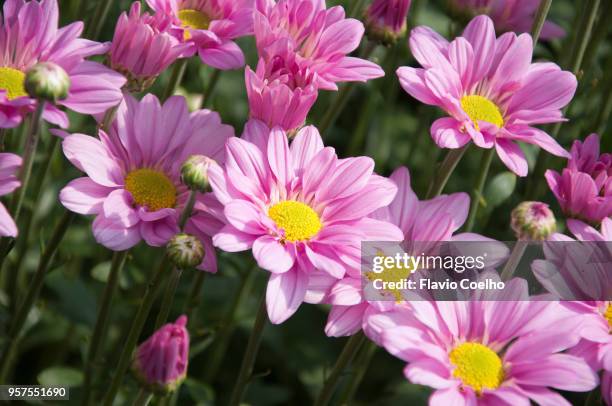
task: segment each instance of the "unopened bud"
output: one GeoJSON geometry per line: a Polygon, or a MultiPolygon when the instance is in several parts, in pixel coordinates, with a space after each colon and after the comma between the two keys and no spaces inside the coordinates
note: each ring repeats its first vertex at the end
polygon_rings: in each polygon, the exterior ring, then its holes
{"type": "Polygon", "coordinates": [[[205,192],[209,190],[208,168],[216,161],[206,156],[202,155],[191,155],[181,167],[181,180],[190,190],[194,190],[202,192],[205,192]]]}
{"type": "Polygon", "coordinates": [[[191,235],[183,233],[179,233],[171,239],[167,246],[167,253],[169,258],[176,267],[182,269],[192,268],[195,267],[201,263],[205,255],[204,248],[199,239],[191,235]]]}
{"type": "Polygon", "coordinates": [[[556,231],[556,221],[554,215],[546,203],[527,201],[520,204],[512,211],[511,218],[511,226],[518,240],[537,241],[543,241],[556,231]]]}
{"type": "Polygon", "coordinates": [[[70,87],[70,78],[64,69],[55,63],[49,62],[42,62],[35,65],[26,72],[24,86],[29,95],[33,98],[54,103],[60,100],[67,99],[70,87]]]}

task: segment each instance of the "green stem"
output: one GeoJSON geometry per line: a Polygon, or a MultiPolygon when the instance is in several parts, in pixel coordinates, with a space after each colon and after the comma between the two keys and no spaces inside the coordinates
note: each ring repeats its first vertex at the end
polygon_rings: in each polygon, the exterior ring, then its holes
{"type": "Polygon", "coordinates": [[[265,294],[264,290],[255,320],[248,342],[246,350],[244,354],[239,374],[234,386],[228,406],[239,406],[245,391],[252,376],[256,357],[260,346],[267,317],[265,294]]]}
{"type": "Polygon", "coordinates": [[[191,324],[191,318],[192,314],[198,306],[200,302],[200,295],[202,288],[203,283],[207,272],[197,272],[194,277],[188,297],[185,303],[184,312],[188,318],[188,323],[191,324]]]}
{"type": "Polygon", "coordinates": [[[98,0],[98,5],[87,25],[89,28],[86,33],[84,37],[94,40],[98,38],[101,32],[109,13],[111,5],[113,4],[113,1],[107,0],[98,0]]]}
{"type": "Polygon", "coordinates": [[[134,401],[133,406],[147,406],[150,401],[152,397],[152,394],[148,392],[148,391],[142,388],[141,388],[136,399],[134,401]]]}
{"type": "Polygon", "coordinates": [[[495,152],[495,148],[485,150],[484,149],[478,176],[473,189],[471,197],[471,205],[469,214],[465,228],[465,232],[469,232],[473,229],[480,204],[482,200],[482,195],[484,187],[492,161],[495,152]]]}
{"type": "Polygon", "coordinates": [[[203,92],[202,108],[210,106],[210,102],[211,102],[217,85],[219,81],[221,74],[222,70],[215,69],[209,80],[208,84],[204,93],[203,92]]]}
{"type": "Polygon", "coordinates": [[[517,240],[512,250],[511,254],[502,271],[501,276],[501,281],[507,281],[511,279],[525,252],[528,245],[528,242],[524,240],[517,240]]]}
{"type": "Polygon", "coordinates": [[[171,273],[170,279],[167,284],[166,287],[158,315],[155,322],[155,330],[161,327],[167,321],[173,301],[182,273],[182,269],[174,267],[171,273]]]}
{"type": "Polygon", "coordinates": [[[11,367],[12,361],[16,354],[18,349],[19,336],[34,303],[38,296],[43,284],[44,279],[50,267],[57,250],[70,224],[75,216],[74,213],[66,211],[56,226],[50,239],[41,256],[38,266],[25,297],[18,309],[13,320],[11,322],[8,334],[8,343],[7,348],[0,362],[0,384],[5,384],[11,367]]]}
{"type": "Polygon", "coordinates": [[[181,83],[186,70],[188,60],[186,57],[175,62],[172,71],[171,76],[162,96],[162,101],[166,100],[175,93],[176,89],[181,83]]]}
{"type": "Polygon", "coordinates": [[[192,213],[195,203],[197,195],[197,191],[193,190],[189,192],[189,196],[184,209],[179,220],[179,226],[182,231],[186,224],[192,213]]]}
{"type": "Polygon", "coordinates": [[[531,32],[533,43],[534,48],[538,41],[552,3],[552,0],[540,0],[540,3],[534,19],[531,32]]]}
{"type": "Polygon", "coordinates": [[[164,279],[167,266],[167,257],[164,257],[152,279],[148,284],[141,303],[132,323],[126,340],[117,344],[121,347],[121,354],[117,365],[114,371],[114,375],[108,390],[105,395],[102,404],[106,406],[112,406],[117,393],[129,366],[136,345],[159,289],[164,279]]]}
{"type": "Polygon", "coordinates": [[[340,395],[338,404],[343,405],[347,405],[351,404],[356,392],[364,377],[372,360],[372,359],[378,348],[375,343],[368,341],[363,347],[359,353],[355,362],[355,369],[346,387],[340,395]]]}
{"type": "Polygon", "coordinates": [[[464,145],[466,146],[456,149],[450,149],[447,153],[439,168],[431,182],[426,198],[430,199],[440,195],[444,189],[451,175],[469,147],[469,144],[464,145]]]}
{"type": "Polygon", "coordinates": [[[336,387],[347,366],[352,362],[359,349],[366,340],[365,336],[362,331],[350,337],[346,343],[332,370],[313,406],[326,406],[332,398],[336,387]]]}
{"type": "Polygon", "coordinates": [[[113,295],[116,289],[120,273],[124,266],[128,255],[128,251],[114,252],[110,271],[106,285],[104,289],[95,325],[92,334],[86,362],[85,372],[83,402],[82,404],[87,406],[91,403],[92,397],[91,383],[93,379],[94,369],[98,361],[100,352],[103,347],[104,338],[106,335],[113,295]]]}

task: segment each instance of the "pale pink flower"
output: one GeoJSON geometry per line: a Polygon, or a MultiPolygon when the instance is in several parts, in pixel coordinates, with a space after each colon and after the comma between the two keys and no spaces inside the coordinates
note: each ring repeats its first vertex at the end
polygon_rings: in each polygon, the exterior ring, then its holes
{"type": "Polygon", "coordinates": [[[549,186],[557,199],[564,213],[570,217],[580,219],[596,224],[604,218],[612,216],[612,154],[608,153],[600,154],[600,142],[598,134],[591,134],[585,139],[584,143],[578,140],[574,142],[568,164],[561,174],[552,170],[547,170],[545,176],[549,186]]]}
{"type": "Polygon", "coordinates": [[[346,56],[358,47],[364,33],[364,26],[360,21],[345,17],[345,11],[340,5],[327,9],[323,0],[257,0],[257,6],[254,15],[254,31],[260,56],[265,57],[268,49],[285,49],[296,54],[296,60],[300,67],[307,68],[312,72],[317,74],[316,88],[328,90],[337,90],[336,82],[357,81],[362,82],[384,76],[384,71],[377,65],[367,60],[346,56]]]}
{"type": "MultiPolygon", "coordinates": [[[[452,0],[451,5],[457,12],[467,15],[469,18],[481,14],[487,14],[492,18],[498,31],[502,33],[508,31],[513,31],[519,33],[530,32],[540,1],[538,0],[452,0]]],[[[565,31],[556,24],[546,20],[544,24],[541,35],[542,39],[550,39],[559,38],[565,36],[565,31]]]]}
{"type": "MultiPolygon", "coordinates": [[[[224,146],[227,139],[233,136],[233,127],[222,124],[218,114],[208,110],[200,110],[189,114],[184,97],[171,97],[162,106],[154,95],[149,94],[139,102],[128,95],[120,107],[115,120],[108,134],[100,130],[99,139],[81,134],[66,135],[62,145],[65,156],[79,169],[87,175],[72,181],[60,192],[60,200],[67,209],[77,213],[94,215],[93,232],[97,242],[113,250],[126,250],[143,240],[151,246],[164,246],[178,231],[178,219],[187,201],[189,190],[180,182],[180,170],[184,161],[191,155],[202,154],[222,163],[225,155],[224,146]]],[[[215,256],[210,237],[223,225],[219,218],[222,209],[212,194],[199,195],[194,214],[185,231],[200,236],[206,252],[201,268],[210,271],[215,271],[215,256]]]]}
{"type": "Polygon", "coordinates": [[[392,354],[408,363],[404,370],[405,377],[413,383],[431,387],[435,390],[429,400],[430,406],[529,405],[531,400],[540,405],[571,405],[562,396],[551,389],[580,392],[593,390],[598,384],[598,377],[582,358],[561,352],[575,345],[579,338],[575,332],[579,325],[576,319],[557,302],[529,301],[527,285],[514,280],[508,301],[433,302],[423,301],[411,302],[411,311],[390,313],[390,324],[382,333],[382,345],[392,354]]]}
{"type": "Polygon", "coordinates": [[[260,57],[256,72],[247,67],[245,73],[245,79],[250,110],[250,118],[265,122],[269,128],[280,127],[286,131],[292,131],[303,125],[310,110],[317,98],[318,92],[315,85],[317,76],[306,68],[301,68],[295,60],[295,55],[288,52],[283,55],[276,55],[267,61],[260,57]]]}
{"type": "MultiPolygon", "coordinates": [[[[410,184],[410,175],[407,168],[402,167],[395,170],[389,179],[397,185],[398,192],[391,204],[374,212],[370,217],[396,225],[402,231],[403,237],[402,249],[409,253],[414,251],[419,255],[433,248],[431,243],[442,241],[471,241],[490,242],[494,240],[471,233],[454,234],[463,226],[469,211],[469,196],[464,193],[458,193],[440,196],[430,200],[419,201],[410,184]]],[[[352,272],[340,281],[327,281],[333,284],[325,293],[324,302],[332,304],[325,331],[328,336],[344,336],[351,335],[362,329],[374,341],[379,343],[382,328],[380,323],[384,318],[375,317],[398,307],[409,308],[400,291],[386,292],[388,299],[368,300],[364,297],[363,290],[364,282],[361,278],[368,278],[360,272],[352,272]]],[[[319,289],[324,288],[324,280],[320,280],[319,289]]],[[[506,248],[498,256],[507,256],[506,248]]]]}
{"type": "MultiPolygon", "coordinates": [[[[21,167],[22,161],[21,157],[10,153],[0,153],[0,196],[3,196],[13,192],[15,190],[20,186],[20,182],[17,177],[17,173],[21,167]]],[[[0,203],[0,237],[16,237],[18,233],[17,227],[13,219],[10,214],[2,203],[0,203]]]]}
{"type": "Polygon", "coordinates": [[[384,43],[393,43],[406,32],[407,26],[407,16],[411,4],[411,0],[374,0],[368,8],[365,15],[366,23],[366,28],[368,36],[381,40],[384,43]]]}
{"type": "Polygon", "coordinates": [[[190,47],[188,44],[183,43],[168,32],[171,25],[171,19],[159,12],[152,16],[147,13],[141,14],[141,2],[133,2],[129,13],[123,12],[117,22],[111,47],[109,51],[109,61],[111,67],[125,75],[128,79],[128,85],[132,91],[142,91],[148,88],[161,73],[178,58],[188,51],[190,47]]]}
{"type": "Polygon", "coordinates": [[[155,393],[163,394],[174,391],[186,377],[189,358],[189,350],[190,338],[187,329],[187,317],[183,314],[173,323],[167,323],[154,332],[148,339],[137,347],[132,364],[132,370],[140,382],[146,389],[155,393]]]}
{"type": "Polygon", "coordinates": [[[146,0],[152,9],[171,18],[175,35],[180,39],[192,46],[191,55],[197,52],[204,63],[218,69],[224,70],[241,68],[245,64],[244,55],[241,49],[233,40],[253,33],[253,6],[254,0],[146,0]]]}
{"type": "Polygon", "coordinates": [[[576,78],[572,73],[561,70],[555,63],[532,63],[533,44],[530,34],[506,33],[496,39],[493,23],[488,16],[478,16],[469,23],[462,35],[449,42],[427,27],[418,27],[412,30],[409,41],[412,54],[424,68],[400,67],[397,72],[404,90],[423,103],[440,107],[450,116],[436,120],[431,127],[431,134],[437,145],[443,148],[459,148],[472,141],[481,148],[495,148],[499,157],[508,168],[520,176],[525,176],[528,171],[527,161],[516,141],[534,144],[557,156],[568,157],[568,153],[548,134],[532,125],[564,121],[561,110],[573,97],[577,84],[576,78]]]}
{"type": "Polygon", "coordinates": [[[339,159],[333,148],[325,147],[316,128],[310,126],[300,129],[289,147],[286,133],[278,127],[270,131],[264,123],[252,121],[247,124],[243,138],[231,138],[227,144],[227,161],[224,169],[214,166],[210,168],[209,179],[216,196],[225,207],[224,213],[228,224],[213,238],[214,245],[228,252],[251,250],[260,267],[271,272],[266,295],[268,315],[272,323],[281,323],[293,314],[306,298],[307,289],[319,276],[340,279],[351,269],[358,273],[360,258],[360,243],[364,240],[401,240],[401,231],[389,223],[366,217],[374,211],[390,203],[398,190],[392,182],[373,173],[374,161],[367,157],[339,159]]]}
{"type": "MultiPolygon", "coordinates": [[[[25,115],[35,109],[36,101],[28,96],[24,88],[25,72],[39,62],[52,62],[64,69],[70,78],[70,87],[68,97],[56,103],[82,114],[92,114],[101,113],[119,103],[123,97],[120,89],[125,83],[125,77],[98,63],[84,60],[89,56],[105,54],[110,46],[79,38],[83,28],[82,22],[76,22],[58,29],[58,6],[56,0],[27,1],[19,0],[5,0],[0,21],[0,128],[13,128],[19,125],[25,115]]],[[[47,121],[65,128],[70,124],[65,113],[50,103],[46,103],[43,118],[47,121]]]]}

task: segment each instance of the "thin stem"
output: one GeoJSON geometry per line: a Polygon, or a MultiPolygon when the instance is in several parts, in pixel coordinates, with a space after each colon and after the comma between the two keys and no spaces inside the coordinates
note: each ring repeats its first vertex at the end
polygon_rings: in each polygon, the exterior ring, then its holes
{"type": "Polygon", "coordinates": [[[524,240],[518,240],[515,244],[512,250],[511,254],[502,271],[501,276],[501,281],[506,281],[510,280],[522,258],[528,245],[528,242],[524,240]]]}
{"type": "Polygon", "coordinates": [[[162,101],[166,100],[175,93],[176,89],[181,83],[186,70],[188,60],[186,57],[175,62],[172,71],[171,76],[162,96],[162,101]]]}
{"type": "Polygon", "coordinates": [[[133,406],[144,406],[148,405],[148,404],[152,397],[152,396],[153,395],[143,388],[141,388],[136,399],[134,401],[133,406]]]}
{"type": "Polygon", "coordinates": [[[355,370],[350,378],[348,384],[341,394],[339,400],[338,404],[343,405],[347,405],[351,404],[352,400],[368,369],[375,353],[378,348],[375,343],[368,341],[363,347],[359,353],[355,362],[355,370]]]}
{"type": "Polygon", "coordinates": [[[83,405],[90,405],[92,398],[91,383],[93,379],[94,372],[94,368],[98,361],[99,355],[103,345],[109,319],[112,300],[119,279],[119,275],[124,266],[128,255],[128,251],[122,251],[120,252],[115,252],[113,256],[110,272],[102,296],[101,301],[88,352],[85,370],[83,405]]]}
{"type": "Polygon", "coordinates": [[[7,348],[0,362],[0,384],[5,384],[11,367],[12,361],[16,354],[18,347],[19,336],[29,313],[39,293],[46,275],[58,248],[70,224],[75,216],[74,213],[66,211],[56,226],[48,243],[41,256],[38,266],[25,297],[18,309],[13,320],[11,322],[8,334],[8,343],[7,348]]]}
{"type": "Polygon", "coordinates": [[[464,145],[466,146],[456,149],[450,149],[442,162],[431,183],[427,194],[427,198],[430,199],[440,195],[444,189],[451,175],[469,147],[469,144],[464,145]]]}
{"type": "Polygon", "coordinates": [[[206,274],[206,272],[196,272],[188,297],[185,303],[184,312],[188,318],[188,323],[192,324],[191,323],[191,318],[192,314],[198,306],[200,302],[200,294],[202,287],[206,274]]]}
{"type": "Polygon", "coordinates": [[[533,41],[534,48],[537,43],[552,3],[552,0],[541,0],[533,22],[531,33],[533,41]]]}
{"type": "Polygon", "coordinates": [[[229,406],[239,406],[248,384],[252,376],[255,361],[260,346],[267,317],[265,295],[265,291],[261,298],[259,307],[243,358],[239,374],[234,386],[229,403],[229,406]]]}
{"type": "Polygon", "coordinates": [[[109,13],[111,5],[114,3],[108,0],[98,0],[98,5],[88,24],[89,29],[86,33],[85,37],[94,40],[98,38],[101,32],[109,13]]]}
{"type": "Polygon", "coordinates": [[[117,344],[121,347],[121,354],[117,365],[114,371],[114,375],[108,390],[104,397],[102,405],[111,406],[113,403],[116,395],[126,373],[135,347],[153,303],[157,295],[157,293],[164,279],[168,261],[166,256],[164,257],[152,279],[147,286],[141,303],[132,323],[126,340],[117,344]]]}
{"type": "Polygon", "coordinates": [[[352,362],[359,349],[366,340],[365,336],[362,331],[350,337],[346,343],[333,368],[313,406],[326,406],[332,398],[336,387],[347,366],[352,362]]]}
{"type": "Polygon", "coordinates": [[[215,69],[210,78],[207,86],[203,94],[202,107],[206,107],[210,106],[210,102],[212,101],[212,97],[220,78],[222,70],[215,69]]]}
{"type": "Polygon", "coordinates": [[[165,324],[168,318],[173,301],[182,273],[182,269],[178,268],[173,268],[170,278],[166,286],[167,286],[160,306],[160,310],[157,316],[155,323],[155,328],[156,330],[164,324],[165,324]]]}
{"type": "Polygon", "coordinates": [[[481,201],[484,187],[493,158],[496,149],[492,148],[483,151],[483,154],[479,171],[478,177],[474,185],[471,197],[471,205],[468,219],[465,228],[465,232],[470,232],[473,228],[475,223],[476,217],[481,201]]]}
{"type": "Polygon", "coordinates": [[[197,191],[191,190],[187,202],[179,220],[179,226],[182,231],[191,215],[194,207],[197,195],[197,191]]]}

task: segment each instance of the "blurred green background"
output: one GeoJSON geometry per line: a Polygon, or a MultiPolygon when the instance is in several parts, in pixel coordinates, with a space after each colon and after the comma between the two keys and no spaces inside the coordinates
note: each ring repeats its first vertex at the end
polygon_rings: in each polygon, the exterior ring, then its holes
{"type": "MultiPolygon", "coordinates": [[[[14,374],[15,384],[71,385],[71,403],[77,403],[83,378],[81,371],[96,316],[98,301],[110,268],[111,253],[95,243],[90,230],[91,218],[79,216],[66,236],[34,310],[30,315],[14,374]]],[[[412,186],[422,199],[444,151],[436,148],[429,134],[429,126],[441,113],[434,108],[420,104],[402,91],[394,71],[398,66],[415,64],[403,38],[392,48],[377,47],[372,57],[385,69],[387,77],[354,87],[347,105],[334,126],[323,135],[327,144],[336,148],[340,156],[367,155],[375,158],[378,172],[387,175],[397,166],[406,165],[412,174],[412,186]]],[[[205,276],[200,305],[194,315],[189,376],[175,399],[178,404],[225,405],[237,374],[258,303],[265,286],[267,274],[254,270],[250,255],[220,254],[220,273],[205,276]]],[[[305,305],[281,327],[267,324],[253,379],[243,402],[259,406],[311,404],[346,340],[327,338],[323,332],[327,311],[326,306],[305,305]]],[[[21,297],[37,264],[41,248],[62,211],[57,202],[58,192],[68,181],[81,175],[65,160],[48,132],[44,132],[36,163],[35,179],[46,184],[38,205],[33,207],[34,196],[29,196],[19,229],[29,226],[28,249],[20,259],[14,249],[6,268],[20,268],[16,288],[4,278],[0,295],[0,331],[4,331],[11,307],[8,292],[16,292],[21,297]]],[[[567,113],[570,121],[562,126],[559,139],[568,149],[572,141],[599,130],[603,136],[602,151],[610,151],[612,129],[601,121],[609,107],[612,88],[612,53],[609,28],[610,19],[601,17],[597,23],[599,50],[587,49],[578,92],[567,113]]],[[[102,378],[98,389],[104,389],[110,380],[120,349],[146,284],[163,253],[141,245],[131,251],[114,302],[100,371],[102,378]]],[[[351,405],[425,405],[430,389],[408,383],[402,375],[403,363],[378,350],[351,405]]],[[[509,227],[509,213],[524,197],[527,179],[517,179],[495,158],[483,198],[475,231],[502,240],[514,239],[509,227]]],[[[209,107],[220,113],[224,122],[234,125],[238,136],[249,116],[243,70],[222,73],[209,107]]],[[[576,26],[585,1],[555,0],[548,18],[569,30],[568,38],[538,45],[534,59],[552,60],[567,68],[572,41],[571,28],[576,26]]],[[[445,1],[415,1],[409,17],[409,29],[417,25],[428,25],[444,35],[462,30],[460,24],[450,19],[445,1]]],[[[448,183],[445,192],[470,191],[480,162],[481,151],[471,147],[448,183]]],[[[182,91],[195,106],[214,72],[195,57],[190,60],[182,91]]],[[[91,17],[96,1],[59,0],[62,25],[91,17]]],[[[323,90],[307,122],[317,126],[338,95],[323,90]]],[[[170,316],[174,320],[181,312],[196,271],[184,273],[170,316]]],[[[113,2],[100,40],[111,41],[117,15],[130,7],[130,0],[113,2]]],[[[71,131],[93,134],[96,125],[90,117],[71,115],[71,131]]],[[[253,38],[239,40],[249,65],[254,67],[257,59],[253,38]]],[[[328,5],[340,4],[360,19],[365,1],[328,1],[328,5]]],[[[129,376],[121,394],[124,401],[134,398],[138,384],[129,376]]],[[[544,182],[540,184],[540,199],[550,203],[557,216],[562,217],[544,182]]],[[[169,71],[160,77],[151,91],[160,95],[169,79],[169,71]]],[[[8,141],[11,150],[20,151],[19,131],[13,131],[8,141]]],[[[150,335],[158,304],[156,302],[141,339],[150,335]]],[[[536,148],[524,147],[533,170],[537,154],[536,148]]],[[[565,162],[551,157],[550,166],[560,168],[565,162]]],[[[569,398],[582,403],[581,394],[569,398]]]]}

